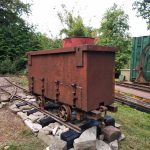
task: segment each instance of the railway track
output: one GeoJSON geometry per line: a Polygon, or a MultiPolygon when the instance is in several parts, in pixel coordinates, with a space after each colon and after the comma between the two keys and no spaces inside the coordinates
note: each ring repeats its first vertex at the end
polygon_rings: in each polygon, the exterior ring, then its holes
{"type": "MultiPolygon", "coordinates": [[[[6,78],[4,78],[6,82],[8,83],[4,85],[0,85],[0,91],[7,94],[10,101],[11,100],[18,100],[22,102],[26,102],[27,104],[33,108],[34,108],[46,115],[51,117],[52,118],[56,121],[65,126],[81,134],[82,130],[79,125],[79,124],[69,123],[71,122],[65,122],[60,118],[56,115],[55,115],[51,112],[50,111],[41,109],[38,105],[39,104],[34,104],[27,101],[22,97],[18,94],[20,90],[21,90],[27,94],[27,95],[31,95],[31,93],[27,92],[29,91],[15,84],[6,78]],[[10,87],[14,90],[12,91],[8,91],[7,88],[11,88],[10,87]]],[[[115,98],[116,101],[128,105],[137,109],[145,112],[150,113],[150,104],[146,104],[143,102],[137,101],[139,100],[134,100],[134,99],[124,95],[116,95],[115,98]]],[[[80,121],[80,126],[82,124],[80,121]]]]}
{"type": "Polygon", "coordinates": [[[42,110],[38,105],[31,103],[25,100],[25,98],[20,97],[22,96],[16,95],[18,94],[18,90],[20,90],[20,89],[24,91],[26,94],[31,95],[31,93],[27,92],[29,91],[15,84],[6,78],[4,78],[8,83],[8,84],[0,86],[0,91],[2,91],[2,92],[7,94],[10,101],[13,100],[17,100],[22,102],[26,102],[27,104],[33,108],[34,108],[46,115],[51,117],[52,118],[56,121],[65,126],[79,133],[81,133],[81,128],[77,125],[73,124],[69,122],[65,122],[60,118],[56,115],[55,115],[51,112],[46,110],[42,110]],[[13,87],[14,90],[10,92],[10,91],[7,90],[7,87],[13,87]]]}
{"type": "Polygon", "coordinates": [[[115,96],[115,101],[116,101],[123,104],[127,105],[138,110],[142,111],[143,112],[150,113],[150,103],[141,101],[142,100],[137,99],[127,95],[128,94],[122,93],[117,93],[116,91],[115,96]]]}
{"type": "Polygon", "coordinates": [[[115,84],[117,85],[126,87],[139,90],[146,92],[150,92],[150,86],[146,85],[143,85],[135,83],[122,82],[116,81],[115,84]]]}

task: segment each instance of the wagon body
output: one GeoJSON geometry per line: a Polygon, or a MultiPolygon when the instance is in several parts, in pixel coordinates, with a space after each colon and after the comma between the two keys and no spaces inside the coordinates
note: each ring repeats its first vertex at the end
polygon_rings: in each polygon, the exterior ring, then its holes
{"type": "Polygon", "coordinates": [[[87,112],[97,109],[101,105],[105,106],[110,105],[114,102],[114,77],[115,53],[116,49],[112,47],[91,45],[82,45],[80,46],[63,48],[51,50],[32,51],[28,53],[28,71],[29,87],[29,91],[37,95],[41,95],[50,100],[56,100],[64,104],[71,106],[75,105],[77,108],[87,112]]]}

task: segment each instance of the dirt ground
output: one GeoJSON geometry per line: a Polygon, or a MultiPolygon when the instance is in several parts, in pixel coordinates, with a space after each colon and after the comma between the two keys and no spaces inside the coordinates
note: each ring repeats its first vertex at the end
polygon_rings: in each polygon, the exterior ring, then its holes
{"type": "Polygon", "coordinates": [[[10,149],[17,150],[43,150],[46,146],[43,142],[38,139],[24,124],[22,120],[15,114],[14,114],[10,111],[8,107],[0,109],[0,150],[1,150],[7,145],[9,145],[11,147],[7,150],[12,150],[10,149]]]}
{"type": "Polygon", "coordinates": [[[0,146],[4,145],[12,140],[19,140],[19,136],[18,136],[20,132],[23,132],[21,131],[26,130],[26,128],[20,118],[16,117],[18,116],[14,114],[7,108],[4,108],[0,109],[0,146]]]}

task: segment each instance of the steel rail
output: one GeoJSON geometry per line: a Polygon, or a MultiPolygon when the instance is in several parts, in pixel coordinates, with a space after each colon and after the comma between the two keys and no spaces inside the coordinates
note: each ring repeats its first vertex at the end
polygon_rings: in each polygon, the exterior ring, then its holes
{"type": "Polygon", "coordinates": [[[139,90],[146,92],[150,92],[150,86],[146,86],[138,84],[134,84],[133,82],[133,84],[125,82],[115,82],[116,85],[127,87],[139,90]]]}
{"type": "Polygon", "coordinates": [[[132,107],[143,112],[150,113],[150,105],[140,101],[134,99],[130,97],[115,96],[115,101],[116,101],[121,103],[132,107]]]}
{"type": "Polygon", "coordinates": [[[14,86],[15,86],[23,90],[24,92],[28,93],[30,92],[26,89],[25,89],[22,87],[12,82],[5,77],[4,79],[14,86]]]}
{"type": "MultiPolygon", "coordinates": [[[[80,128],[76,125],[73,124],[69,122],[65,122],[57,116],[50,112],[45,110],[40,109],[39,107],[32,103],[27,101],[21,97],[17,95],[16,94],[16,90],[15,88],[15,92],[12,94],[6,90],[0,87],[1,90],[10,95],[10,96],[12,100],[12,97],[20,101],[26,102],[28,105],[36,109],[39,109],[37,110],[45,114],[46,115],[50,116],[52,118],[56,121],[65,126],[79,133],[81,133],[81,128],[80,128]]],[[[21,87],[21,89],[26,91],[27,93],[27,90],[21,87]]],[[[16,84],[11,84],[15,87],[16,84]]],[[[20,88],[20,86],[16,86],[19,88],[20,88]]],[[[11,82],[12,81],[8,82],[11,83],[11,82]]]]}

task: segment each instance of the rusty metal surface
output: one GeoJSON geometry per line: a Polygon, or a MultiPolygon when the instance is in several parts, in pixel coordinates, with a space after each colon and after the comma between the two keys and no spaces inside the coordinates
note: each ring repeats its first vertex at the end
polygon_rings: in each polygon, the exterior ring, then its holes
{"type": "Polygon", "coordinates": [[[102,51],[111,52],[115,52],[118,50],[114,47],[105,46],[91,45],[82,45],[80,46],[70,47],[62,48],[47,50],[41,50],[28,52],[27,54],[30,54],[31,56],[34,55],[42,55],[53,54],[62,53],[66,53],[75,52],[76,50],[76,48],[80,48],[80,50],[85,51],[102,51]]]}
{"type": "Polygon", "coordinates": [[[79,45],[91,44],[95,44],[95,38],[87,37],[70,37],[72,38],[67,38],[63,39],[63,47],[69,47],[79,45]]]}
{"type": "Polygon", "coordinates": [[[82,45],[84,46],[79,46],[66,48],[62,48],[53,50],[31,51],[33,52],[28,53],[29,59],[28,63],[29,63],[28,67],[29,87],[30,91],[37,95],[41,95],[48,98],[80,109],[85,111],[89,111],[94,110],[99,107],[100,104],[109,105],[114,102],[114,58],[116,49],[112,47],[91,45],[82,45]]]}

